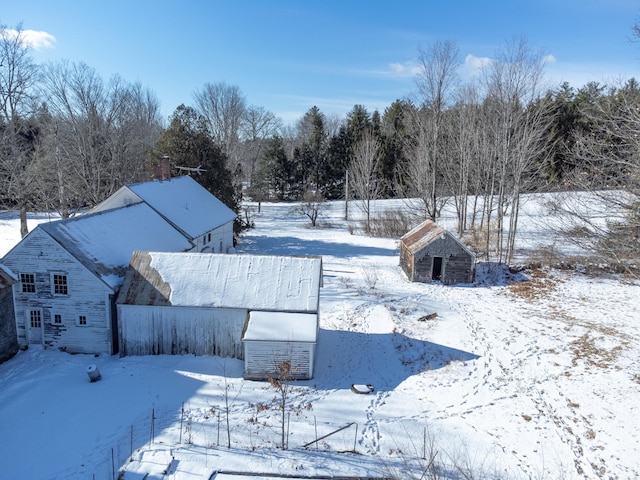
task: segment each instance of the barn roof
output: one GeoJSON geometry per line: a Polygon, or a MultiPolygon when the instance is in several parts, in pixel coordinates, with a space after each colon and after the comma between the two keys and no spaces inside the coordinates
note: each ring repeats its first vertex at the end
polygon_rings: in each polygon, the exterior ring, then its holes
{"type": "Polygon", "coordinates": [[[139,183],[124,186],[103,202],[94,208],[92,212],[100,211],[133,203],[144,202],[177,228],[193,239],[232,221],[238,216],[222,202],[208,191],[190,176],[183,176],[168,180],[139,183]]]}
{"type": "Polygon", "coordinates": [[[135,252],[131,258],[130,266],[118,298],[118,304],[145,305],[164,305],[202,307],[237,308],[256,310],[294,312],[304,313],[317,312],[322,274],[322,262],[320,257],[302,257],[200,253],[135,252]]]}
{"type": "Polygon", "coordinates": [[[192,243],[182,234],[151,209],[148,205],[142,203],[116,209],[40,224],[36,227],[43,230],[74,257],[111,287],[116,289],[122,281],[132,253],[135,249],[159,249],[177,251],[184,251],[193,247],[192,243]]]}
{"type": "Polygon", "coordinates": [[[448,231],[431,220],[426,220],[401,237],[400,241],[410,253],[415,254],[434,241],[445,236],[448,236],[458,243],[460,246],[472,256],[474,255],[464,244],[448,231]]]}

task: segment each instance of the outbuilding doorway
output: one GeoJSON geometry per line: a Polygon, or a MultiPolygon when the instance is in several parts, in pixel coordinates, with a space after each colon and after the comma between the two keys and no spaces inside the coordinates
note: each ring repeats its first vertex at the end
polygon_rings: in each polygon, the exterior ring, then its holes
{"type": "Polygon", "coordinates": [[[441,280],[442,274],[443,257],[433,257],[432,278],[432,280],[441,280]]]}

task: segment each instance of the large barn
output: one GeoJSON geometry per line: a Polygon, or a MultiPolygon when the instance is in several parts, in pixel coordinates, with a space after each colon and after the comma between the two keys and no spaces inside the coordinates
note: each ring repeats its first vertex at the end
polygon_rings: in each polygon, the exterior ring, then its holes
{"type": "Polygon", "coordinates": [[[174,253],[137,251],[133,255],[117,301],[120,335],[121,355],[177,354],[216,355],[244,359],[246,378],[261,379],[275,372],[275,366],[285,358],[292,361],[292,370],[299,379],[312,377],[318,329],[319,289],[322,282],[322,262],[320,257],[308,257],[196,253],[174,253]]]}
{"type": "Polygon", "coordinates": [[[445,284],[472,283],[475,278],[475,255],[461,242],[449,232],[432,221],[428,219],[400,238],[400,265],[411,282],[426,282],[439,281],[445,284]]]}

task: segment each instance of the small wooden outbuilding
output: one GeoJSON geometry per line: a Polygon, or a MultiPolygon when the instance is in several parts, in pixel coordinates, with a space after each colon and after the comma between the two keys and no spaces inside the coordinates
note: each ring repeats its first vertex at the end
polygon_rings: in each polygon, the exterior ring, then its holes
{"type": "Polygon", "coordinates": [[[411,282],[425,282],[440,281],[445,284],[472,283],[475,278],[475,256],[473,252],[448,231],[431,220],[427,220],[419,225],[400,238],[400,265],[411,282]]]}
{"type": "Polygon", "coordinates": [[[252,311],[249,315],[249,320],[243,337],[245,364],[245,379],[258,380],[267,379],[269,375],[277,377],[278,372],[283,371],[279,367],[288,361],[289,370],[284,372],[288,379],[311,379],[313,375],[314,363],[316,351],[318,330],[318,313],[297,313],[252,311]]]}

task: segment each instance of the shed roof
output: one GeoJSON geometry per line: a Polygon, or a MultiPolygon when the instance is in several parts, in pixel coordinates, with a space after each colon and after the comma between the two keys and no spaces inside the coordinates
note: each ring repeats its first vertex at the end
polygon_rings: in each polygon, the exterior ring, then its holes
{"type": "Polygon", "coordinates": [[[137,249],[159,249],[175,251],[183,251],[193,248],[192,243],[146,204],[142,203],[116,209],[40,224],[36,228],[42,229],[67,251],[112,288],[118,287],[121,283],[133,251],[137,249]]]}
{"type": "Polygon", "coordinates": [[[410,253],[415,254],[434,241],[440,238],[449,237],[459,244],[470,256],[475,257],[475,256],[471,250],[452,234],[442,227],[441,227],[431,220],[426,220],[401,237],[400,241],[410,253]]]}
{"type": "Polygon", "coordinates": [[[164,305],[202,307],[237,308],[256,310],[295,312],[317,312],[322,274],[322,262],[320,257],[304,257],[200,253],[135,252],[131,258],[130,266],[118,299],[118,304],[143,305],[164,305]]]}
{"type": "Polygon", "coordinates": [[[401,242],[410,252],[414,253],[420,250],[438,238],[447,233],[445,229],[439,226],[433,220],[426,220],[401,237],[401,242]]]}
{"type": "Polygon", "coordinates": [[[237,215],[222,202],[208,191],[190,176],[183,176],[164,181],[155,181],[129,185],[122,188],[128,188],[152,208],[192,238],[196,238],[216,228],[233,221],[237,215]]]}
{"type": "Polygon", "coordinates": [[[316,314],[252,311],[249,316],[249,320],[243,340],[254,341],[274,341],[307,342],[313,343],[317,342],[318,315],[316,314]]]}

